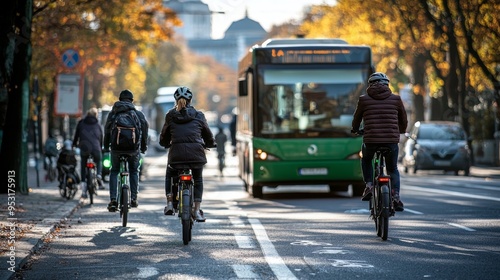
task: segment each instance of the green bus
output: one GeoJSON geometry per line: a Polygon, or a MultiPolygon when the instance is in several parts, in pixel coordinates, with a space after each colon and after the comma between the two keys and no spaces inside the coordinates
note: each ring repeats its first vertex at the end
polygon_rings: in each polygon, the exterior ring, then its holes
{"type": "Polygon", "coordinates": [[[363,138],[351,135],[351,122],[359,96],[365,92],[367,79],[374,71],[371,50],[368,46],[360,46],[350,45],[342,39],[269,39],[261,45],[256,45],[240,60],[238,70],[238,86],[236,147],[239,163],[239,176],[243,181],[246,190],[255,197],[263,197],[263,187],[277,187],[281,185],[328,185],[331,191],[346,191],[351,184],[354,196],[361,196],[364,186],[360,162],[360,152],[363,138]]]}

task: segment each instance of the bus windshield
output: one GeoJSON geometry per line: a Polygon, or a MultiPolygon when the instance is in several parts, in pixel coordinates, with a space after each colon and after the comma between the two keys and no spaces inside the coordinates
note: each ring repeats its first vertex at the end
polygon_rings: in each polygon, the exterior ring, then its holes
{"type": "Polygon", "coordinates": [[[338,68],[330,66],[329,68],[311,68],[311,66],[267,66],[263,65],[259,68],[258,79],[258,88],[257,131],[258,135],[268,138],[309,137],[345,137],[350,135],[352,116],[355,110],[358,98],[365,91],[364,84],[370,71],[369,67],[353,66],[338,68]]]}

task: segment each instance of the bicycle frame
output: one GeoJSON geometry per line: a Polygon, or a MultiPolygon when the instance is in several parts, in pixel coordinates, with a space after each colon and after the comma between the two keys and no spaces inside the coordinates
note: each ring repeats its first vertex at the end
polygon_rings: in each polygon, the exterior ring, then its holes
{"type": "Polygon", "coordinates": [[[375,222],[377,233],[383,240],[386,240],[388,235],[388,218],[394,215],[395,211],[392,203],[391,178],[385,171],[385,156],[391,151],[387,148],[383,147],[379,147],[376,151],[373,160],[373,169],[374,173],[373,184],[373,194],[370,203],[370,207],[371,217],[375,222]]]}
{"type": "Polygon", "coordinates": [[[178,178],[176,184],[177,190],[176,199],[178,202],[178,207],[179,211],[178,215],[181,221],[182,226],[183,238],[183,242],[185,246],[191,241],[192,233],[192,227],[194,223],[194,219],[192,215],[192,209],[194,205],[194,182],[192,172],[192,170],[187,168],[185,169],[177,169],[173,168],[178,171],[178,178]]]}
{"type": "Polygon", "coordinates": [[[93,204],[93,195],[97,193],[97,167],[93,159],[92,155],[89,155],[89,156],[86,163],[86,171],[87,191],[89,194],[90,200],[90,204],[93,204]]]}
{"type": "Polygon", "coordinates": [[[117,196],[118,208],[120,212],[120,216],[122,219],[122,226],[126,227],[127,224],[128,214],[130,207],[130,186],[129,181],[128,160],[127,162],[128,156],[126,155],[119,155],[120,163],[120,170],[118,176],[118,191],[117,196]]]}
{"type": "Polygon", "coordinates": [[[61,167],[62,171],[64,174],[62,179],[63,187],[60,191],[61,196],[67,199],[72,199],[75,195],[78,189],[76,185],[77,184],[76,177],[72,174],[76,173],[75,168],[75,166],[71,165],[62,165],[61,167]]]}

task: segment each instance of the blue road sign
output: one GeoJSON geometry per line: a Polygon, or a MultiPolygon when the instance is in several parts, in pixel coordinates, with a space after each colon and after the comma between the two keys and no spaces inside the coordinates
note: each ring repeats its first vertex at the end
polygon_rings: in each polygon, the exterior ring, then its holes
{"type": "Polygon", "coordinates": [[[65,51],[62,56],[62,61],[65,66],[69,68],[73,68],[74,67],[78,64],[80,59],[77,51],[73,49],[69,49],[65,51]]]}

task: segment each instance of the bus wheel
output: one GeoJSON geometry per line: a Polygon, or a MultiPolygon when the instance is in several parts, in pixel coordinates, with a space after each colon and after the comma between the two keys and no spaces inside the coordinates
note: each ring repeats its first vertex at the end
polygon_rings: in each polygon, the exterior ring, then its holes
{"type": "Polygon", "coordinates": [[[343,192],[348,191],[348,186],[347,184],[343,185],[341,185],[329,184],[329,191],[330,193],[337,192],[343,192]]]}
{"type": "Polygon", "coordinates": [[[254,198],[263,198],[263,188],[262,186],[254,185],[252,187],[252,193],[254,198]]]}

